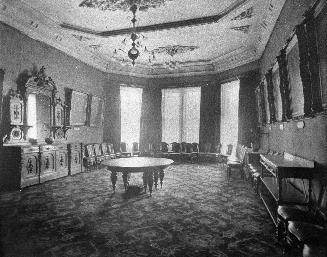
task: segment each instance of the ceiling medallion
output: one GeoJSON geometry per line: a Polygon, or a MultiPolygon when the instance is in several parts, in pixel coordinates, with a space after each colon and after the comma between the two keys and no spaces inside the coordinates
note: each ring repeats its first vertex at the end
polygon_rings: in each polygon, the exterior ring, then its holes
{"type": "Polygon", "coordinates": [[[197,46],[192,46],[174,45],[168,45],[170,46],[165,46],[156,48],[151,51],[154,55],[156,53],[161,54],[165,54],[169,55],[173,57],[174,55],[183,53],[187,52],[194,51],[194,50],[200,48],[197,46]]]}
{"type": "Polygon", "coordinates": [[[140,11],[145,11],[149,9],[150,8],[155,8],[160,6],[165,5],[165,3],[173,0],[85,0],[81,2],[79,6],[82,7],[96,8],[104,11],[106,10],[115,11],[119,10],[124,11],[129,11],[131,7],[135,4],[137,5],[140,11]]]}
{"type": "MultiPolygon", "coordinates": [[[[197,46],[193,46],[173,45],[168,45],[170,46],[165,46],[156,48],[151,51],[153,61],[154,60],[156,59],[155,54],[163,54],[168,55],[170,56],[170,60],[167,61],[162,65],[166,68],[170,70],[174,70],[180,68],[182,63],[175,60],[173,60],[174,55],[182,54],[188,52],[194,51],[194,50],[200,48],[197,46]]],[[[151,58],[149,58],[149,62],[151,63],[151,58]]]]}
{"type": "Polygon", "coordinates": [[[233,18],[232,20],[242,20],[247,18],[251,18],[253,15],[253,7],[251,7],[249,8],[233,18]]]}

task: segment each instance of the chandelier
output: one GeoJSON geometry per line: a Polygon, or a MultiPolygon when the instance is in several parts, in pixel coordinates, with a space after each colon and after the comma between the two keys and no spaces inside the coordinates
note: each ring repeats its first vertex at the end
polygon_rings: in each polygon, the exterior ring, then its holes
{"type": "Polygon", "coordinates": [[[136,17],[137,5],[135,4],[133,4],[130,9],[132,11],[133,15],[132,21],[133,27],[133,31],[131,35],[132,44],[132,48],[128,51],[128,56],[132,61],[133,66],[135,65],[135,61],[138,57],[139,55],[139,51],[136,47],[136,45],[135,41],[136,41],[138,37],[136,33],[136,27],[135,25],[136,21],[136,17]]]}

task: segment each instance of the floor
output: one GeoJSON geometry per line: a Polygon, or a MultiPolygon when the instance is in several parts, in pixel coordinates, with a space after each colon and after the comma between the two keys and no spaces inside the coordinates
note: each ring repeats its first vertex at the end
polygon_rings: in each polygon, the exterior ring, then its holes
{"type": "MultiPolygon", "coordinates": [[[[20,257],[39,256],[55,257],[76,256],[107,256],[114,257],[155,256],[186,257],[265,256],[283,256],[274,235],[274,227],[263,205],[248,183],[235,176],[228,183],[224,169],[214,164],[207,165],[193,164],[177,164],[166,169],[163,187],[154,191],[151,197],[147,194],[124,193],[122,178],[118,177],[116,193],[112,191],[109,172],[103,169],[67,177],[14,192],[0,194],[0,229],[1,233],[0,256],[20,257]]],[[[131,184],[142,184],[141,173],[131,176],[131,184]]]]}

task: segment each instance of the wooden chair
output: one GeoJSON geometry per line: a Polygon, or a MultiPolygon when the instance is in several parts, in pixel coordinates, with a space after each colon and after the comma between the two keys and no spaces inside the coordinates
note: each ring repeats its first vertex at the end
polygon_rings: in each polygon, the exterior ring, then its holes
{"type": "Polygon", "coordinates": [[[114,147],[112,143],[108,143],[107,145],[109,154],[111,159],[113,159],[117,157],[115,151],[114,147]]]}
{"type": "Polygon", "coordinates": [[[191,161],[191,162],[193,161],[192,158],[194,156],[193,149],[193,145],[190,143],[182,142],[181,145],[181,156],[182,160],[191,161]]]}
{"type": "Polygon", "coordinates": [[[119,154],[120,152],[120,157],[126,157],[124,158],[128,157],[131,157],[132,155],[132,153],[127,151],[127,147],[128,147],[127,143],[123,142],[121,142],[120,145],[120,149],[119,154]]]}
{"type": "Polygon", "coordinates": [[[169,156],[168,149],[168,143],[164,142],[161,142],[159,148],[159,152],[158,150],[155,154],[156,157],[163,158],[167,158],[169,156]]]}
{"type": "Polygon", "coordinates": [[[244,172],[245,178],[250,180],[251,183],[254,190],[258,195],[259,191],[258,189],[259,189],[261,173],[260,154],[261,153],[256,152],[252,152],[248,149],[245,154],[245,158],[244,163],[245,161],[244,172]]]}
{"type": "Polygon", "coordinates": [[[86,166],[86,170],[90,170],[95,167],[96,162],[95,161],[95,154],[93,146],[93,144],[88,144],[84,145],[85,149],[84,148],[83,164],[85,168],[86,166]]]}
{"type": "Polygon", "coordinates": [[[146,143],[146,147],[143,147],[141,151],[140,155],[146,157],[150,157],[155,155],[154,145],[152,143],[148,143],[147,145],[146,143]]]}
{"type": "Polygon", "coordinates": [[[139,143],[137,142],[133,142],[132,145],[132,155],[135,156],[139,156],[140,154],[139,143]]]}
{"type": "Polygon", "coordinates": [[[99,168],[101,166],[101,162],[104,160],[104,156],[103,156],[101,148],[101,144],[97,143],[96,142],[93,146],[94,150],[95,158],[96,167],[99,168]]]}
{"type": "Polygon", "coordinates": [[[198,163],[199,159],[199,144],[197,142],[193,142],[192,144],[192,148],[193,152],[192,150],[193,156],[192,154],[191,161],[194,163],[196,160],[198,163]]]}
{"type": "Polygon", "coordinates": [[[108,144],[106,143],[101,143],[101,149],[104,160],[112,159],[110,157],[110,153],[108,148],[108,144]]]}
{"type": "MultiPolygon", "coordinates": [[[[246,153],[246,147],[244,146],[239,146],[236,152],[236,156],[233,158],[229,158],[227,161],[227,170],[226,168],[227,174],[227,179],[229,180],[231,175],[231,171],[234,170],[239,170],[241,179],[242,178],[244,178],[243,169],[245,153],[246,153]]],[[[227,152],[229,150],[228,148],[227,152]]]]}
{"type": "MultiPolygon", "coordinates": [[[[322,185],[319,193],[318,199],[316,204],[313,204],[311,200],[311,182],[310,182],[313,178],[313,173],[307,175],[307,179],[309,180],[309,186],[308,191],[309,203],[305,206],[278,206],[277,213],[277,234],[279,239],[283,240],[284,245],[286,248],[288,243],[293,242],[288,233],[295,234],[296,237],[300,237],[296,234],[295,230],[299,224],[298,222],[312,223],[323,227],[327,220],[326,201],[327,203],[327,185],[325,184],[322,185]],[[290,226],[291,230],[290,232],[289,228],[289,224],[292,220],[293,224],[290,226]]],[[[305,225],[306,230],[307,229],[308,225],[305,225]]],[[[307,235],[302,235],[305,237],[307,235]]]]}
{"type": "Polygon", "coordinates": [[[174,143],[171,143],[172,147],[172,151],[169,151],[168,158],[170,158],[174,160],[174,161],[182,159],[181,158],[181,144],[176,142],[172,142],[174,143]]]}

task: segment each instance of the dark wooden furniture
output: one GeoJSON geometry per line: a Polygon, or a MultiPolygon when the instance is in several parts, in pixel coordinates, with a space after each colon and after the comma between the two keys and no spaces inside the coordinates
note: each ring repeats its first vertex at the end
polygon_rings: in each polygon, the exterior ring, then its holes
{"type": "Polygon", "coordinates": [[[312,183],[312,179],[315,169],[314,162],[286,153],[282,155],[260,155],[260,162],[262,166],[261,182],[260,187],[260,196],[270,216],[276,227],[277,236],[279,236],[277,217],[277,209],[279,205],[302,205],[306,206],[311,204],[312,183]],[[308,179],[308,192],[302,192],[295,184],[290,182],[290,178],[308,179]]]}
{"type": "Polygon", "coordinates": [[[261,180],[261,169],[260,158],[260,154],[259,152],[255,152],[247,151],[245,155],[245,160],[244,171],[246,179],[249,179],[251,182],[252,186],[254,190],[258,195],[259,192],[259,184],[261,180]]]}
{"type": "Polygon", "coordinates": [[[125,190],[127,190],[129,184],[128,179],[128,174],[136,172],[143,172],[143,184],[145,192],[148,186],[149,188],[150,196],[152,193],[153,183],[155,184],[155,188],[157,188],[158,178],[160,178],[161,187],[162,186],[164,175],[164,169],[168,167],[169,165],[173,163],[173,160],[162,158],[140,157],[135,157],[133,158],[107,160],[103,162],[103,165],[107,167],[107,169],[111,171],[111,180],[114,192],[116,187],[117,175],[118,172],[122,172],[122,176],[124,184],[125,190]]]}
{"type": "Polygon", "coordinates": [[[133,142],[132,145],[132,155],[135,156],[139,156],[140,154],[139,143],[137,142],[133,142]]]}
{"type": "Polygon", "coordinates": [[[89,170],[93,168],[95,168],[96,164],[95,158],[95,154],[93,144],[86,144],[84,145],[83,154],[83,164],[86,169],[89,170]]]}
{"type": "Polygon", "coordinates": [[[128,143],[122,142],[121,141],[120,146],[119,156],[116,157],[131,157],[132,155],[132,153],[127,150],[128,145],[126,144],[128,143]]]}
{"type": "Polygon", "coordinates": [[[69,175],[73,175],[79,173],[83,171],[83,164],[82,160],[83,152],[83,147],[81,143],[72,143],[68,144],[68,163],[69,175]]]}
{"type": "Polygon", "coordinates": [[[15,189],[22,188],[32,185],[39,184],[40,163],[39,150],[38,146],[13,146],[5,146],[1,148],[1,155],[3,162],[3,166],[1,167],[0,178],[0,188],[3,190],[11,190],[15,189]]]}
{"type": "Polygon", "coordinates": [[[247,149],[246,147],[242,145],[242,146],[239,145],[236,152],[236,156],[233,158],[228,158],[227,163],[227,167],[226,171],[227,175],[227,179],[229,180],[231,175],[232,170],[238,170],[240,173],[240,177],[243,178],[244,176],[243,168],[245,155],[247,149]]]}

